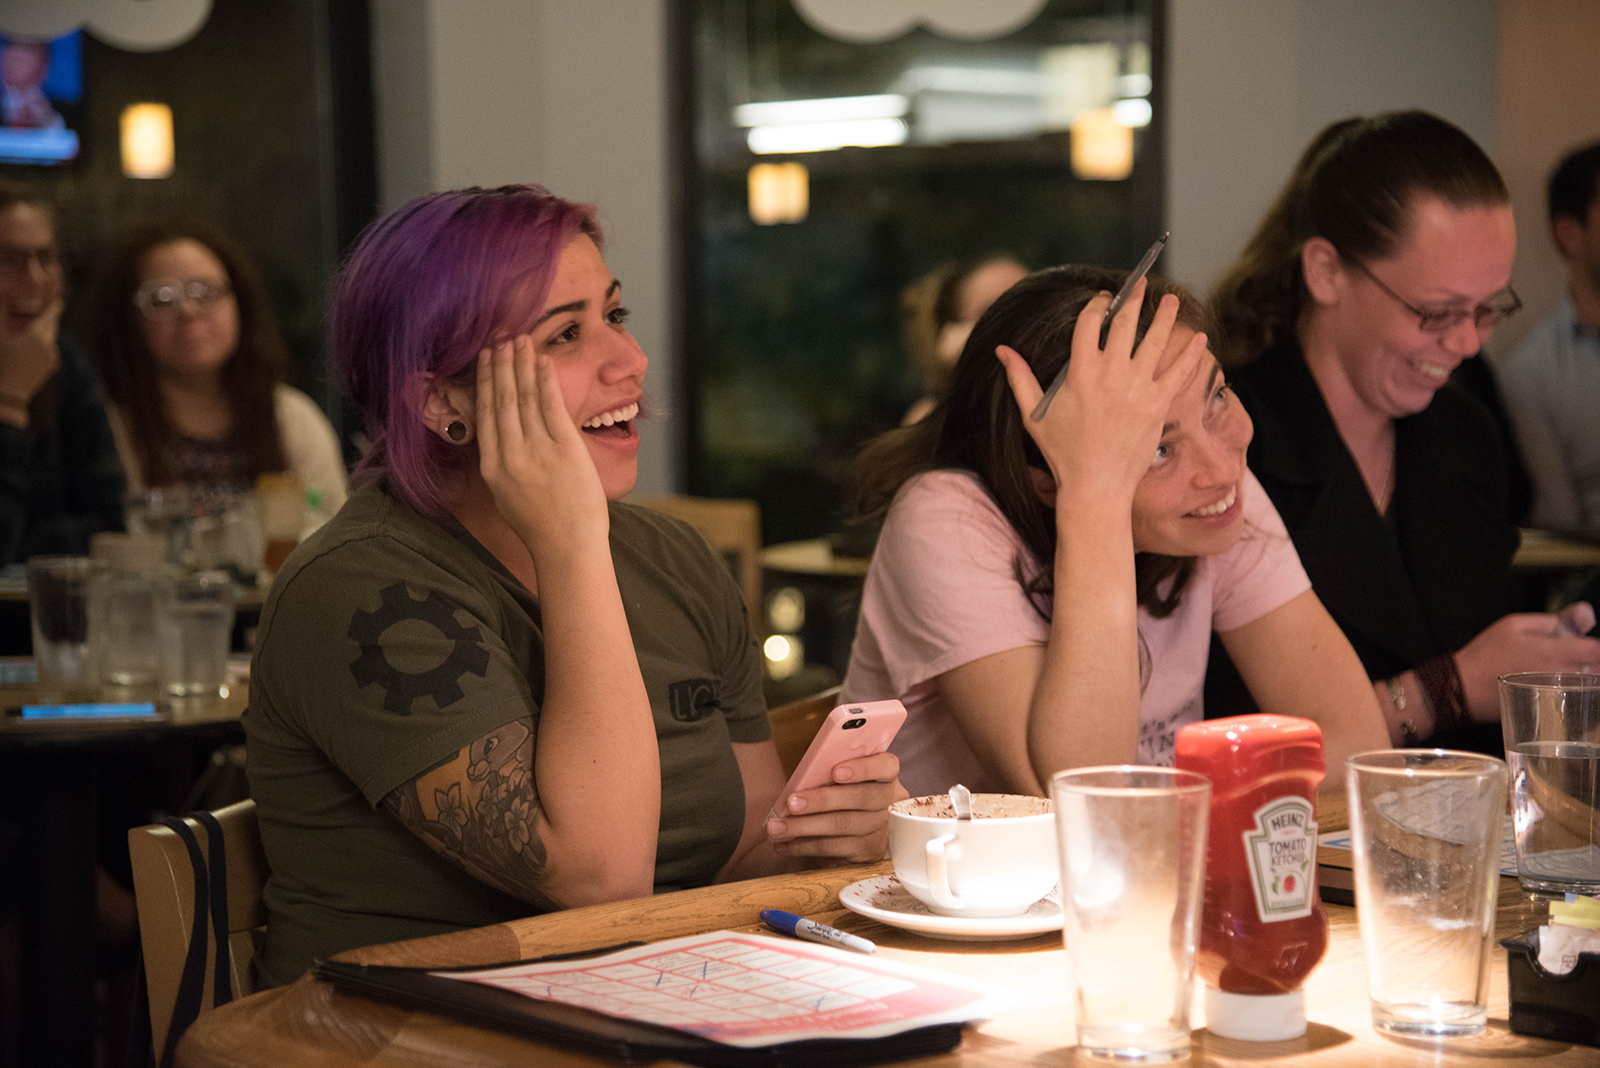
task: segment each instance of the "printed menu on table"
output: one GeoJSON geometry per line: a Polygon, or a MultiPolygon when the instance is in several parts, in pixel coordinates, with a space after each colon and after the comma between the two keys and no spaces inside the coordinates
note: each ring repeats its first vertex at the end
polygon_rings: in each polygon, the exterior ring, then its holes
{"type": "Polygon", "coordinates": [[[796,941],[723,931],[635,947],[588,960],[522,964],[469,971],[434,971],[430,975],[505,989],[535,999],[574,1005],[629,1020],[665,1026],[729,1045],[757,1047],[816,1038],[876,1038],[936,1024],[960,1023],[989,1018],[1012,1002],[1016,996],[986,983],[874,957],[796,941]]]}

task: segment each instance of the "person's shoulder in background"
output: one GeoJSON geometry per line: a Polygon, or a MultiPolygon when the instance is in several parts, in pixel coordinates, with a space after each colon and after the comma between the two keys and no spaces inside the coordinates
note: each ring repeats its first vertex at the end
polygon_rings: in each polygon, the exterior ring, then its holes
{"type": "Polygon", "coordinates": [[[292,472],[301,476],[309,490],[316,490],[320,497],[322,511],[329,515],[336,513],[348,498],[347,476],[339,440],[325,414],[309,396],[291,386],[280,384],[274,390],[274,407],[285,458],[292,472]]]}

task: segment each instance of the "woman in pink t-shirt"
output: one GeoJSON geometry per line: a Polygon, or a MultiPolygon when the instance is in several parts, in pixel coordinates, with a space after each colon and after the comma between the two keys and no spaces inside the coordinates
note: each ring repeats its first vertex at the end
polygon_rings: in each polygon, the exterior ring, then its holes
{"type": "Polygon", "coordinates": [[[1263,711],[1308,717],[1321,724],[1331,767],[1352,751],[1385,746],[1390,732],[1355,653],[1312,591],[1272,504],[1244,465],[1252,427],[1206,345],[1207,312],[1180,287],[1154,278],[1140,284],[1099,345],[1106,310],[1125,273],[1083,266],[1036,271],[1003,295],[975,326],[945,396],[924,422],[878,438],[861,457],[858,502],[864,513],[888,513],[868,577],[845,692],[848,701],[900,697],[911,714],[894,747],[911,794],[942,792],[958,780],[976,789],[1041,793],[1051,774],[1067,767],[1115,763],[1171,763],[1173,732],[1202,716],[1201,692],[1211,632],[1218,632],[1263,711]],[[1066,382],[1040,423],[1028,416],[1070,354],[1066,382]],[[1161,300],[1146,307],[1146,287],[1161,300]]]}

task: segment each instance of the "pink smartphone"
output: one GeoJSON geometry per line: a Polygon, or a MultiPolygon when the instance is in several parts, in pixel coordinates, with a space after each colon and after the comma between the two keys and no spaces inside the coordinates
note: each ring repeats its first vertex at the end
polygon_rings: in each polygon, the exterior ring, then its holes
{"type": "Polygon", "coordinates": [[[886,750],[908,714],[900,701],[892,699],[837,706],[826,718],[788,781],[777,798],[768,818],[787,812],[787,801],[792,794],[833,783],[833,770],[838,764],[850,759],[879,754],[886,750]]]}

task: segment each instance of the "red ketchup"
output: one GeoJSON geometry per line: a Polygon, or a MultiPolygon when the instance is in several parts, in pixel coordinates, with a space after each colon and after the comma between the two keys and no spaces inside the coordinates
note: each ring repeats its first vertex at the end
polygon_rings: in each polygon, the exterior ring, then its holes
{"type": "Polygon", "coordinates": [[[1212,783],[1205,890],[1197,967],[1206,987],[1206,1028],[1222,1037],[1271,1042],[1303,1036],[1306,1028],[1303,982],[1327,950],[1328,924],[1316,891],[1316,790],[1326,771],[1320,727],[1308,720],[1273,715],[1254,715],[1189,724],[1176,732],[1176,767],[1205,775],[1212,783]]]}

